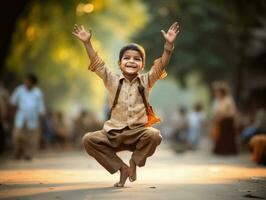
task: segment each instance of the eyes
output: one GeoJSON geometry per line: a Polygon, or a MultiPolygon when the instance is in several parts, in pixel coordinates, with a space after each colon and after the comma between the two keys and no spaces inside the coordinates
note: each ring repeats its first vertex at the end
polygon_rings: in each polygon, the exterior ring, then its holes
{"type": "MultiPolygon", "coordinates": [[[[141,57],[133,57],[133,60],[136,61],[142,61],[141,57]]],[[[130,60],[132,58],[128,56],[126,56],[122,58],[124,59],[122,60],[130,60]]]]}

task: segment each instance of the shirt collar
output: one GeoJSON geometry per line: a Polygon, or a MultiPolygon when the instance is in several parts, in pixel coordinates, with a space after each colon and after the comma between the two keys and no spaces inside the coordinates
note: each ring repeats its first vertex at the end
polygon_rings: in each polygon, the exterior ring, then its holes
{"type": "Polygon", "coordinates": [[[33,86],[30,90],[23,84],[22,86],[25,91],[30,92],[35,91],[36,87],[37,86],[33,86]]]}
{"type": "MultiPolygon", "coordinates": [[[[135,80],[136,79],[142,80],[140,78],[140,73],[138,73],[138,75],[131,81],[134,82],[135,80]]],[[[124,75],[123,74],[122,72],[119,77],[119,80],[124,79],[126,79],[124,75]]]]}

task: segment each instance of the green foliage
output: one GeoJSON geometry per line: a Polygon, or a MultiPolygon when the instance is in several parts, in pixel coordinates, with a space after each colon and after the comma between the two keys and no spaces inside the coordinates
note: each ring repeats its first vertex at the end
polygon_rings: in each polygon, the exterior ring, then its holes
{"type": "Polygon", "coordinates": [[[74,111],[82,107],[86,107],[98,111],[102,108],[104,101],[105,94],[103,85],[100,80],[95,74],[88,72],[87,67],[89,64],[87,56],[83,46],[71,33],[74,24],[84,24],[84,27],[93,29],[93,43],[95,48],[104,59],[113,69],[117,69],[116,65],[117,61],[116,55],[113,50],[118,50],[123,43],[127,42],[129,38],[145,25],[148,19],[145,6],[139,1],[106,0],[84,1],[76,1],[72,0],[62,1],[50,1],[32,1],[28,6],[23,14],[17,23],[14,33],[10,52],[6,60],[6,70],[10,71],[22,80],[24,76],[27,72],[33,72],[37,74],[40,80],[40,87],[44,90],[47,106],[70,111],[74,111]],[[131,12],[136,13],[133,16],[131,12]]]}
{"type": "MultiPolygon", "coordinates": [[[[176,42],[176,49],[168,69],[170,75],[180,79],[184,83],[183,78],[192,71],[198,71],[205,80],[205,81],[210,82],[218,78],[232,79],[236,70],[239,74],[239,68],[252,67],[249,61],[249,56],[246,50],[249,48],[250,41],[254,39],[254,35],[250,34],[254,28],[262,26],[261,20],[266,20],[266,3],[262,0],[249,1],[241,0],[228,1],[214,0],[178,0],[161,1],[163,0],[150,1],[146,0],[145,2],[148,6],[152,17],[150,21],[140,34],[135,38],[146,47],[148,55],[153,54],[156,56],[160,56],[163,46],[163,41],[159,34],[159,27],[166,29],[173,21],[178,21],[181,27],[181,33],[176,42]]],[[[148,57],[147,64],[151,65],[153,58],[148,57]]]]}

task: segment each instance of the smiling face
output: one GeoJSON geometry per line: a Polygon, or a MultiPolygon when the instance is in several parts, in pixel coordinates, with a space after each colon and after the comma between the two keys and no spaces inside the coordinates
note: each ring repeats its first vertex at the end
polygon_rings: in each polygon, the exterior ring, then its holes
{"type": "Polygon", "coordinates": [[[224,98],[226,95],[225,91],[222,89],[216,89],[215,91],[214,89],[214,94],[215,98],[220,99],[224,98]]]}
{"type": "Polygon", "coordinates": [[[134,77],[137,75],[139,71],[143,69],[143,60],[139,52],[135,50],[126,50],[123,54],[123,55],[120,61],[119,60],[119,65],[121,70],[123,74],[126,78],[134,77]]]}
{"type": "Polygon", "coordinates": [[[34,84],[34,83],[31,79],[27,78],[26,80],[25,78],[24,84],[28,90],[31,90],[33,88],[34,84]]]}

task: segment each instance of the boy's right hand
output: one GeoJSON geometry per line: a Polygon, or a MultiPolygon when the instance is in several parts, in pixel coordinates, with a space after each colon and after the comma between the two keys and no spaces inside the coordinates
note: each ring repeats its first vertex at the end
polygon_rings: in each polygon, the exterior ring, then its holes
{"type": "Polygon", "coordinates": [[[83,25],[79,26],[76,24],[75,23],[74,28],[72,34],[74,35],[83,42],[87,42],[90,41],[92,34],[91,35],[91,30],[89,30],[89,32],[85,30],[86,29],[82,26],[83,25]]]}

